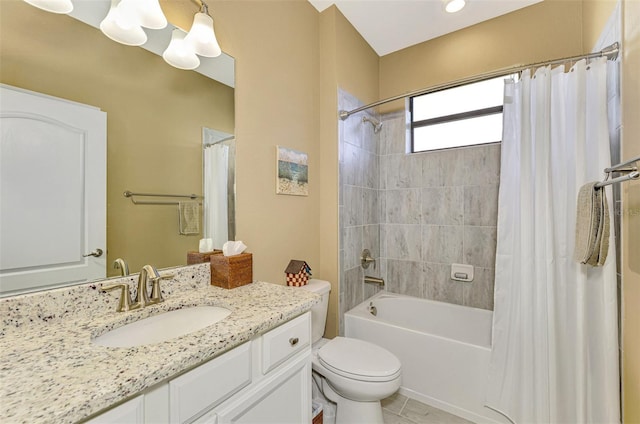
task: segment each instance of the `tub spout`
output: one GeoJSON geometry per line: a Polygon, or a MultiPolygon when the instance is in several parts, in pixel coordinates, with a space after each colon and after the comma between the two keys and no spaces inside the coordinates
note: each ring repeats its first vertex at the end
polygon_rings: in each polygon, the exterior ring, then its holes
{"type": "Polygon", "coordinates": [[[384,280],[381,278],[369,276],[365,276],[364,278],[364,282],[367,283],[377,284],[381,286],[384,286],[385,284],[384,280]]]}

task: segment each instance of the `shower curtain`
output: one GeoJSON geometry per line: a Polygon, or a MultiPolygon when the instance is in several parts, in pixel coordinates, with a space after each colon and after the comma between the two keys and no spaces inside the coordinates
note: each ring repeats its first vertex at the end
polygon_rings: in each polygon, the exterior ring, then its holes
{"type": "Polygon", "coordinates": [[[204,237],[213,239],[213,248],[221,249],[223,245],[228,239],[228,170],[228,164],[229,146],[223,143],[217,143],[205,147],[204,152],[204,190],[205,194],[204,209],[204,237]]]}
{"type": "MultiPolygon", "coordinates": [[[[493,340],[486,405],[500,412],[516,423],[616,423],[620,421],[615,246],[612,229],[607,260],[603,267],[594,268],[574,261],[576,201],[580,185],[602,179],[604,168],[610,166],[606,89],[607,69],[606,59],[598,59],[588,64],[580,60],[568,73],[562,68],[539,68],[532,77],[526,72],[518,82],[507,82],[505,87],[504,128],[501,163],[496,264],[493,340]]],[[[611,209],[611,187],[607,193],[611,209]]]]}

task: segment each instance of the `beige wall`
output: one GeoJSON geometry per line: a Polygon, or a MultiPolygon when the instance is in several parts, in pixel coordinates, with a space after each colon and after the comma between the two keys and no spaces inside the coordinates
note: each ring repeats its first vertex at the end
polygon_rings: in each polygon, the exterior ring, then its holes
{"type": "Polygon", "coordinates": [[[336,12],[334,6],[320,15],[320,104],[320,152],[323,169],[322,174],[323,184],[321,188],[320,221],[321,230],[319,235],[320,255],[320,277],[331,282],[330,300],[325,333],[326,338],[338,335],[339,262],[339,232],[338,213],[339,209],[338,188],[338,123],[336,119],[337,97],[337,49],[336,12]]]}
{"type": "Polygon", "coordinates": [[[335,6],[331,6],[320,14],[320,76],[321,98],[320,123],[320,147],[323,177],[323,184],[321,192],[320,223],[321,278],[331,281],[332,285],[325,337],[333,337],[338,335],[339,322],[338,317],[339,278],[338,171],[338,147],[337,96],[338,88],[342,88],[365,102],[371,102],[378,99],[378,56],[335,6]]]}
{"type": "MultiPolygon", "coordinates": [[[[284,270],[290,259],[303,259],[309,263],[316,278],[330,278],[320,273],[320,228],[319,211],[324,172],[320,160],[319,131],[319,15],[307,0],[273,1],[208,1],[209,9],[213,16],[221,47],[236,59],[237,217],[237,239],[243,240],[253,254],[254,278],[277,283],[284,283],[284,270]],[[306,152],[309,157],[309,197],[275,195],[276,165],[276,144],[306,152]]],[[[196,3],[186,0],[160,2],[169,19],[188,29],[197,7],[196,3]]]]}
{"type": "MultiPolygon", "coordinates": [[[[623,417],[625,423],[640,423],[640,180],[622,184],[622,274],[623,296],[622,338],[623,362],[623,417]]],[[[622,158],[640,157],[640,73],[640,2],[636,0],[623,0],[623,24],[622,99],[622,158]]]]}
{"type": "MultiPolygon", "coordinates": [[[[386,98],[431,86],[508,67],[574,55],[582,54],[581,23],[581,1],[546,0],[545,1],[514,12],[426,42],[405,49],[385,56],[380,59],[380,97],[386,98]]],[[[404,107],[403,100],[379,108],[383,112],[404,107]]]]}
{"type": "MultiPolygon", "coordinates": [[[[44,12],[18,0],[3,0],[0,6],[0,82],[99,107],[107,113],[107,256],[109,263],[117,257],[126,258],[133,273],[147,263],[162,267],[186,263],[186,251],[197,249],[200,236],[179,236],[176,206],[135,206],[121,194],[126,190],[165,193],[202,193],[202,126],[214,128],[230,133],[234,132],[234,96],[233,89],[195,73],[178,70],[166,64],[161,58],[142,49],[124,46],[109,40],[97,30],[69,17],[44,12]]],[[[110,265],[107,270],[112,274],[116,272],[110,265]]]]}
{"type": "Polygon", "coordinates": [[[596,44],[608,20],[615,8],[618,0],[583,0],[582,5],[583,10],[582,15],[582,23],[583,51],[587,53],[591,52],[596,44]]]}

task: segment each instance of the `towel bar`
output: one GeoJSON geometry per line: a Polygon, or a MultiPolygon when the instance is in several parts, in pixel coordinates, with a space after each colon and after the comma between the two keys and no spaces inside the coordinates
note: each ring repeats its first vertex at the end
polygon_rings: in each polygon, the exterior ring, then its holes
{"type": "Polygon", "coordinates": [[[123,193],[124,197],[131,198],[132,203],[139,205],[177,205],[180,203],[177,201],[140,201],[135,199],[134,196],[159,197],[163,197],[168,198],[172,197],[177,198],[188,198],[193,200],[198,199],[203,197],[195,194],[182,195],[184,194],[164,194],[142,193],[136,193],[128,190],[123,193]]]}
{"type": "Polygon", "coordinates": [[[640,156],[624,162],[605,169],[604,168],[604,172],[608,175],[605,181],[600,182],[595,185],[596,188],[600,188],[605,186],[630,180],[640,178],[640,173],[638,170],[637,162],[640,162],[640,156]],[[610,175],[615,172],[618,173],[627,173],[627,175],[623,175],[609,180],[610,175]]]}

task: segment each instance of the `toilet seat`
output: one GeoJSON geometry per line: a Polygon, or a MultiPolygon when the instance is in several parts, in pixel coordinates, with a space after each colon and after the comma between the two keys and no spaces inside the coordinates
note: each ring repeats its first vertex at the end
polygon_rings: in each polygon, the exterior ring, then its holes
{"type": "Polygon", "coordinates": [[[398,358],[387,350],[376,345],[362,340],[340,337],[336,337],[325,344],[318,351],[318,360],[325,367],[336,374],[349,379],[372,382],[385,382],[393,380],[399,377],[401,373],[401,364],[398,358]]]}

